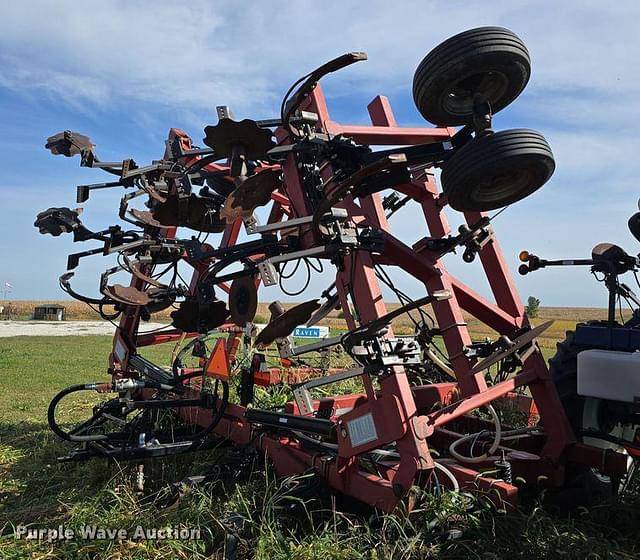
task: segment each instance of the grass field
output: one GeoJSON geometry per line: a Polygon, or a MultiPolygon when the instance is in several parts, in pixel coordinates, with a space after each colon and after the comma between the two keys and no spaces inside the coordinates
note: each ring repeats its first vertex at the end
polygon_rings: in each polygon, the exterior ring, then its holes
{"type": "MultiPolygon", "coordinates": [[[[79,464],[58,464],[55,459],[68,448],[48,430],[45,416],[49,400],[61,387],[80,382],[105,380],[105,362],[111,342],[109,337],[17,337],[0,340],[0,559],[80,558],[85,559],[222,558],[225,545],[225,519],[237,512],[247,519],[240,533],[238,558],[279,559],[381,559],[394,558],[483,559],[562,559],[640,558],[640,505],[632,495],[615,504],[580,511],[568,518],[554,517],[534,505],[508,515],[464,494],[446,493],[438,497],[424,496],[423,506],[413,513],[377,516],[331,511],[331,507],[317,514],[291,508],[298,502],[287,497],[288,481],[277,480],[269,470],[256,465],[244,478],[220,478],[188,493],[174,509],[166,510],[162,499],[171,484],[187,476],[207,473],[224,452],[208,451],[144,464],[149,483],[145,495],[134,491],[135,465],[95,461],[79,464]],[[61,524],[76,531],[85,525],[131,529],[142,527],[199,527],[200,540],[73,540],[58,542],[15,540],[15,526],[56,527],[61,524]],[[444,540],[451,529],[461,530],[461,539],[444,540]]],[[[553,343],[576,321],[564,316],[561,328],[554,328],[543,344],[545,354],[552,352],[553,343]]],[[[154,347],[147,356],[158,363],[167,363],[167,348],[154,347]]],[[[74,410],[67,410],[65,420],[74,418],[74,410]]]]}

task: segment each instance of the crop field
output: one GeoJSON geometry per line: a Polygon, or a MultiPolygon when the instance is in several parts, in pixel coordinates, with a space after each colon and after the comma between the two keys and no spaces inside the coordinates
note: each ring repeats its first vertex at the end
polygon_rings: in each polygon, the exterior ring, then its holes
{"type": "MultiPolygon", "coordinates": [[[[616,502],[560,516],[546,510],[536,500],[508,513],[495,508],[486,498],[464,493],[421,496],[420,507],[408,514],[402,510],[388,516],[341,506],[340,501],[329,498],[304,502],[287,492],[298,480],[277,478],[258,456],[239,476],[219,469],[209,482],[190,489],[183,485],[182,499],[174,503],[168,491],[187,476],[211,473],[215,464],[228,458],[229,451],[219,449],[144,463],[147,484],[143,493],[135,489],[136,464],[95,461],[83,463],[57,463],[55,459],[69,448],[48,430],[45,413],[50,399],[60,388],[76,383],[106,380],[105,367],[111,341],[109,336],[57,336],[0,338],[0,559],[127,559],[224,558],[227,529],[233,524],[238,535],[237,557],[264,559],[481,559],[628,559],[640,557],[640,499],[633,494],[620,497],[616,502]],[[15,532],[18,525],[40,528],[65,527],[79,532],[85,526],[132,529],[142,527],[199,529],[198,539],[119,539],[86,540],[78,538],[58,541],[16,539],[15,532]],[[229,520],[243,518],[239,526],[229,520]]],[[[546,357],[553,353],[554,345],[578,321],[602,316],[602,310],[546,309],[542,309],[536,324],[551,317],[557,321],[540,342],[546,357]]],[[[171,350],[160,346],[148,349],[146,355],[155,363],[166,364],[171,350]]],[[[63,421],[77,420],[85,413],[85,409],[64,409],[63,421]]],[[[492,334],[481,331],[469,317],[474,339],[492,334]]],[[[281,404],[288,396],[286,389],[273,396],[272,404],[281,404]]],[[[340,326],[338,316],[331,325],[340,326]]],[[[398,324],[398,331],[409,326],[398,324]]]]}
{"type": "MultiPolygon", "coordinates": [[[[540,339],[541,347],[555,348],[555,341],[562,339],[566,330],[573,329],[576,323],[605,317],[607,311],[597,308],[575,308],[541,307],[538,316],[533,322],[538,324],[548,320],[554,320],[554,324],[540,339]]],[[[31,318],[35,306],[45,304],[59,304],[65,306],[66,320],[71,321],[79,321],[96,320],[97,316],[94,310],[85,304],[74,300],[50,301],[30,301],[24,300],[8,302],[0,300],[0,306],[11,307],[17,320],[27,320],[31,318]]],[[[495,334],[470,315],[464,314],[465,321],[469,324],[472,335],[476,338],[482,338],[495,334]]],[[[341,329],[345,327],[344,320],[337,311],[332,313],[319,324],[341,329]]],[[[393,322],[394,328],[399,332],[405,334],[411,332],[413,326],[403,315],[393,322]]],[[[259,303],[255,322],[268,322],[270,315],[267,303],[259,303]]],[[[172,320],[169,316],[171,308],[162,312],[157,313],[152,316],[153,323],[168,323],[172,320]]],[[[397,308],[398,304],[391,303],[387,305],[389,311],[397,308]]],[[[107,305],[105,312],[111,312],[107,305]]]]}

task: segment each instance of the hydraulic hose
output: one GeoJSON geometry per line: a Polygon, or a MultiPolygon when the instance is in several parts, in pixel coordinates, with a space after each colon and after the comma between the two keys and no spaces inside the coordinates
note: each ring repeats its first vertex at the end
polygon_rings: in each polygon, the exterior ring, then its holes
{"type": "Polygon", "coordinates": [[[463,455],[456,451],[456,448],[461,444],[475,438],[478,434],[470,434],[459,439],[452,443],[449,448],[449,453],[458,461],[466,463],[479,463],[487,460],[499,447],[502,433],[500,420],[496,411],[492,405],[486,405],[493,419],[495,426],[494,439],[492,444],[488,451],[481,455],[472,457],[463,455]]]}
{"type": "Polygon", "coordinates": [[[48,410],[47,417],[49,425],[52,431],[61,438],[68,441],[77,442],[104,441],[108,439],[108,436],[104,434],[98,434],[90,436],[79,436],[74,433],[85,427],[89,426],[103,414],[102,410],[93,414],[91,418],[70,432],[65,432],[56,421],[55,416],[56,408],[62,399],[73,393],[83,391],[97,391],[102,393],[123,391],[146,388],[152,388],[162,390],[172,390],[173,388],[169,385],[148,381],[141,381],[130,379],[121,379],[110,383],[94,383],[73,385],[64,389],[54,396],[49,405],[48,410]]]}
{"type": "MultiPolygon", "coordinates": [[[[95,382],[90,384],[83,384],[73,385],[64,389],[54,396],[49,405],[47,417],[49,426],[54,433],[61,438],[68,441],[75,442],[103,441],[109,438],[104,434],[98,434],[87,436],[81,436],[66,432],[62,429],[56,421],[55,416],[56,407],[63,398],[73,393],[83,391],[94,391],[98,387],[95,382]]],[[[97,418],[98,415],[95,415],[91,418],[97,418]]]]}
{"type": "Polygon", "coordinates": [[[205,428],[192,436],[194,440],[202,440],[213,431],[223,417],[229,401],[229,386],[227,382],[219,381],[222,385],[223,392],[221,402],[213,416],[211,423],[205,428]]]}
{"type": "MultiPolygon", "coordinates": [[[[111,384],[103,384],[91,383],[89,384],[80,384],[71,386],[64,389],[54,396],[49,405],[47,415],[48,423],[52,431],[60,438],[72,442],[83,442],[104,441],[109,439],[109,436],[105,434],[85,435],[85,436],[74,434],[79,430],[89,426],[102,415],[101,411],[93,414],[91,418],[70,432],[64,431],[57,422],[55,416],[57,406],[64,398],[73,393],[84,391],[94,391],[101,390],[103,386],[109,387],[111,384]]],[[[216,409],[211,422],[202,430],[191,436],[195,440],[202,440],[215,429],[223,416],[229,400],[229,388],[228,383],[221,381],[222,387],[222,396],[220,404],[216,409]]],[[[143,382],[145,387],[168,390],[172,389],[168,385],[151,382],[143,382]]],[[[107,390],[117,390],[116,386],[107,390]]]]}
{"type": "Polygon", "coordinates": [[[434,465],[435,469],[440,471],[451,481],[454,491],[459,491],[460,487],[458,481],[455,476],[451,471],[438,461],[434,461],[434,465]]]}

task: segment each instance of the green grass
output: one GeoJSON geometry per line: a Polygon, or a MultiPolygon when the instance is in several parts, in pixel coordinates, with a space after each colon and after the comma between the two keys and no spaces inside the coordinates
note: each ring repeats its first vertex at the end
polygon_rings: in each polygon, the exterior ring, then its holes
{"type": "MultiPolygon", "coordinates": [[[[228,453],[218,449],[144,464],[148,482],[146,494],[137,494],[133,484],[136,465],[94,461],[78,464],[57,464],[56,457],[66,452],[67,446],[48,431],[45,416],[49,399],[62,387],[75,383],[106,380],[106,360],[111,344],[110,337],[16,337],[0,341],[0,559],[79,558],[83,559],[222,558],[225,544],[224,520],[237,511],[247,520],[239,533],[239,558],[278,559],[381,559],[395,558],[480,559],[627,559],[640,557],[640,506],[633,497],[612,506],[583,510],[570,519],[553,517],[535,506],[515,513],[501,513],[484,501],[461,494],[423,495],[420,507],[411,513],[377,516],[341,513],[331,508],[331,501],[323,502],[326,511],[313,513],[312,504],[289,511],[298,503],[287,490],[293,481],[276,479],[271,470],[262,468],[256,457],[254,468],[243,470],[245,476],[220,477],[187,493],[174,509],[165,510],[167,492],[173,483],[187,476],[207,473],[228,453]],[[201,528],[200,541],[94,541],[76,540],[52,543],[14,539],[14,527],[20,523],[42,528],[60,525],[77,529],[85,524],[121,528],[179,526],[201,528]],[[463,531],[459,540],[443,540],[449,530],[463,531]]],[[[167,363],[171,347],[147,348],[146,355],[158,363],[167,363]]],[[[286,391],[278,399],[287,399],[286,391]]]]}
{"type": "MultiPolygon", "coordinates": [[[[10,420],[15,423],[24,422],[46,422],[45,414],[48,403],[61,388],[72,384],[108,380],[107,368],[108,356],[111,349],[111,336],[24,337],[0,338],[0,413],[2,420],[10,420]]],[[[167,356],[167,347],[156,346],[144,350],[150,359],[161,359],[167,356]]]]}

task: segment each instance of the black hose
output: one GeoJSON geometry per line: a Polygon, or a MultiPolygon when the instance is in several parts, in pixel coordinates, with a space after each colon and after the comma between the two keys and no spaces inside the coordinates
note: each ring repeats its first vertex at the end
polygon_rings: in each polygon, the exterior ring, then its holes
{"type": "Polygon", "coordinates": [[[104,319],[108,321],[112,321],[116,319],[121,315],[122,311],[120,310],[115,311],[113,314],[109,314],[104,312],[103,308],[105,304],[104,303],[100,303],[99,305],[98,303],[98,312],[100,316],[104,319]]]}
{"type": "MultiPolygon", "coordinates": [[[[51,430],[60,438],[72,442],[81,442],[104,441],[109,439],[109,436],[105,434],[99,434],[84,436],[75,435],[74,433],[89,426],[101,416],[102,412],[99,411],[93,414],[91,418],[69,432],[65,432],[56,421],[55,416],[56,409],[61,400],[72,393],[83,391],[91,391],[96,390],[96,383],[92,384],[80,384],[71,386],[64,389],[54,396],[50,403],[48,408],[47,419],[51,430]]],[[[228,383],[220,380],[216,380],[216,396],[217,392],[218,383],[221,383],[223,392],[220,404],[216,409],[211,422],[202,430],[191,436],[194,440],[202,440],[215,429],[222,418],[229,401],[229,388],[228,383]]],[[[160,388],[160,384],[150,383],[147,382],[150,387],[160,388]]]]}
{"type": "Polygon", "coordinates": [[[78,436],[64,431],[57,423],[55,419],[55,410],[60,401],[65,397],[74,392],[95,390],[96,384],[81,384],[68,387],[59,392],[50,402],[47,415],[48,423],[52,431],[61,438],[68,441],[75,442],[103,441],[109,438],[104,434],[98,434],[90,436],[78,436]]]}
{"type": "MultiPolygon", "coordinates": [[[[214,430],[222,418],[229,402],[229,387],[228,383],[220,380],[223,391],[222,400],[214,415],[210,424],[201,431],[192,436],[194,440],[202,440],[214,430]]],[[[216,384],[219,382],[216,379],[216,384]]]]}
{"type": "Polygon", "coordinates": [[[109,298],[104,297],[99,299],[97,298],[92,298],[81,294],[72,289],[69,282],[58,281],[62,290],[75,299],[85,303],[103,306],[104,305],[116,305],[118,302],[109,298]]]}
{"type": "MultiPolygon", "coordinates": [[[[214,430],[222,418],[229,401],[229,388],[228,383],[221,380],[216,380],[216,385],[214,393],[217,395],[217,388],[219,383],[222,384],[222,400],[214,415],[210,424],[202,430],[191,436],[195,440],[201,440],[214,430]]],[[[174,361],[172,365],[173,378],[174,382],[180,383],[187,379],[205,375],[204,368],[200,371],[185,375],[179,374],[179,369],[181,362],[181,358],[187,350],[189,350],[201,339],[195,338],[181,349],[174,361]]]]}
{"type": "Polygon", "coordinates": [[[219,160],[224,159],[224,157],[217,154],[211,154],[204,157],[202,157],[189,166],[185,168],[182,172],[182,176],[184,176],[191,173],[195,173],[201,169],[209,164],[219,160]]]}

